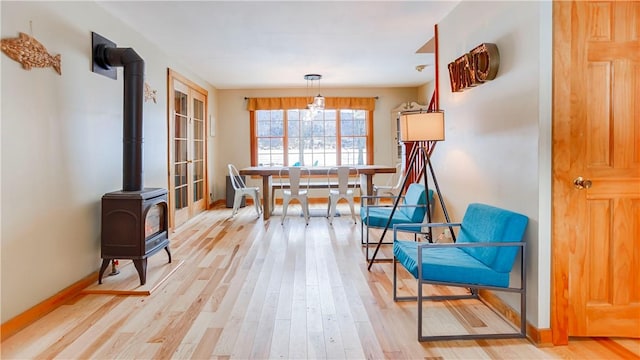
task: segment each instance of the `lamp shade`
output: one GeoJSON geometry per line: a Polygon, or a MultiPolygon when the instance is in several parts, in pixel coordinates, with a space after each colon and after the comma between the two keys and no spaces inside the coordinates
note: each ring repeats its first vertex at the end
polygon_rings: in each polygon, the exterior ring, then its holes
{"type": "Polygon", "coordinates": [[[440,111],[436,112],[413,113],[401,115],[400,120],[400,133],[401,141],[406,142],[410,142],[434,140],[444,140],[444,112],[440,111]]]}

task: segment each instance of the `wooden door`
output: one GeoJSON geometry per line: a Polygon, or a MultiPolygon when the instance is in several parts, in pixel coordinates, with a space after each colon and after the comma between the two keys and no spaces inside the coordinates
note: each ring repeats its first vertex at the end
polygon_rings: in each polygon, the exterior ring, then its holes
{"type": "Polygon", "coordinates": [[[569,336],[607,336],[640,337],[640,2],[559,2],[554,2],[554,47],[553,152],[553,213],[552,270],[553,276],[552,321],[553,343],[566,344],[569,336]]]}
{"type": "Polygon", "coordinates": [[[178,226],[206,209],[206,105],[207,101],[206,92],[170,70],[169,77],[170,90],[169,99],[169,170],[169,199],[171,210],[170,222],[172,227],[178,226]]]}

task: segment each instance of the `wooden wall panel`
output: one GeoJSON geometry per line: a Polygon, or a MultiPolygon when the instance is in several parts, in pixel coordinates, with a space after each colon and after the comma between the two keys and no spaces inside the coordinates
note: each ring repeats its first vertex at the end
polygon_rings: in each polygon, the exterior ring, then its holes
{"type": "Polygon", "coordinates": [[[611,63],[606,62],[591,62],[588,66],[587,86],[596,90],[587,93],[586,107],[587,127],[590,131],[581,131],[580,134],[586,134],[587,138],[586,145],[587,162],[586,166],[591,167],[611,167],[611,147],[614,141],[611,138],[611,131],[612,121],[610,111],[611,96],[609,91],[611,83],[611,63]]]}

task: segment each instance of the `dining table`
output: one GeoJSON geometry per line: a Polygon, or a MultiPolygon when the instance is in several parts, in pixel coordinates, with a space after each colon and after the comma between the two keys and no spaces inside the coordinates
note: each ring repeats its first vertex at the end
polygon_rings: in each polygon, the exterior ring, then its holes
{"type": "MultiPolygon", "coordinates": [[[[239,169],[239,174],[246,176],[262,176],[263,208],[263,216],[264,220],[269,219],[271,214],[271,202],[272,176],[277,176],[281,173],[282,166],[252,166],[239,169]]],[[[348,165],[354,167],[358,170],[359,177],[361,175],[363,184],[366,184],[364,191],[369,196],[373,195],[373,177],[375,174],[386,173],[386,174],[393,173],[397,170],[395,166],[379,165],[348,165]]],[[[311,176],[318,175],[326,176],[328,172],[333,166],[312,166],[307,168],[311,176]]]]}

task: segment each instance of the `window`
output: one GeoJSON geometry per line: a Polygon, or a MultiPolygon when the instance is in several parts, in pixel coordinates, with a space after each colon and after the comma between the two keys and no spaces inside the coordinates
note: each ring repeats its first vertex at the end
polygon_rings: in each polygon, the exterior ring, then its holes
{"type": "Polygon", "coordinates": [[[251,111],[251,128],[253,149],[252,160],[252,166],[314,166],[359,165],[373,163],[372,145],[373,141],[371,132],[373,111],[349,109],[329,109],[313,112],[306,109],[290,109],[286,110],[259,110],[251,111]]]}

